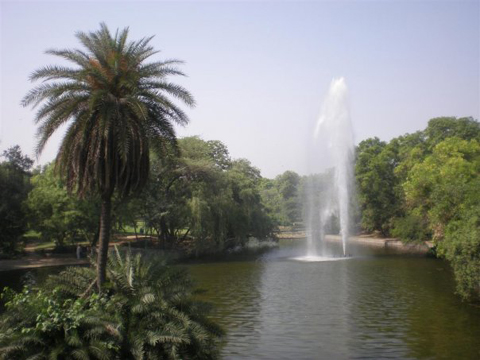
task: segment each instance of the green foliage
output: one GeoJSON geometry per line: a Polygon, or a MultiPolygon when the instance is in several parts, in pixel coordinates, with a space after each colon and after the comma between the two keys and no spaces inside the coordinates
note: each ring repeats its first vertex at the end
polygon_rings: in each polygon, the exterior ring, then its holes
{"type": "Polygon", "coordinates": [[[427,239],[431,238],[431,231],[429,230],[428,223],[423,217],[415,212],[411,212],[406,215],[402,217],[395,218],[393,221],[393,228],[391,234],[395,237],[400,238],[406,242],[418,242],[427,239]]]}
{"type": "Polygon", "coordinates": [[[59,275],[51,277],[41,289],[26,289],[17,295],[9,290],[6,294],[8,311],[0,318],[0,358],[7,359],[52,359],[212,359],[217,357],[217,342],[223,331],[206,317],[211,306],[196,300],[192,282],[185,271],[169,268],[157,259],[145,260],[141,255],[121,254],[117,252],[108,258],[106,290],[100,295],[90,292],[94,290],[91,286],[95,281],[95,271],[89,268],[69,268],[59,275]]]}
{"type": "Polygon", "coordinates": [[[233,162],[230,170],[226,173],[228,182],[228,186],[231,192],[229,201],[230,207],[233,211],[229,216],[228,222],[229,232],[229,237],[234,237],[240,240],[245,240],[249,235],[258,238],[264,238],[270,236],[273,228],[273,223],[267,214],[261,201],[260,191],[261,177],[260,172],[257,168],[253,167],[249,161],[245,159],[241,159],[233,162]]]}
{"type": "MultiPolygon", "coordinates": [[[[466,141],[475,140],[480,141],[480,124],[472,118],[461,118],[445,117],[432,119],[425,130],[392,139],[389,143],[383,142],[376,138],[362,141],[357,148],[356,175],[359,201],[362,213],[362,228],[368,231],[379,231],[385,235],[393,233],[413,235],[416,220],[412,217],[402,220],[403,217],[410,217],[409,213],[412,208],[411,199],[407,200],[407,185],[416,176],[420,182],[423,176],[421,169],[413,170],[434,152],[437,145],[448,139],[461,139],[466,141]]],[[[424,217],[420,222],[424,224],[430,220],[425,219],[425,212],[417,209],[417,216],[424,217]]],[[[430,229],[422,233],[428,236],[430,229]]]]}
{"type": "MultiPolygon", "coordinates": [[[[480,301],[480,196],[477,195],[477,202],[472,206],[463,210],[457,220],[450,222],[447,227],[444,241],[440,242],[437,249],[440,255],[444,256],[452,265],[457,283],[457,291],[464,298],[472,300],[480,301]]],[[[479,181],[476,185],[480,185],[479,181]]]]}
{"type": "Polygon", "coordinates": [[[225,145],[219,141],[205,141],[197,137],[188,137],[179,140],[180,157],[172,156],[156,159],[152,164],[152,177],[146,189],[135,206],[139,211],[140,217],[144,219],[145,223],[154,228],[166,245],[181,244],[189,236],[194,239],[189,248],[198,255],[205,252],[218,251],[244,242],[250,237],[264,238],[272,234],[273,224],[262,204],[260,194],[261,177],[259,170],[255,168],[246,160],[231,160],[225,145]]]}
{"type": "Polygon", "coordinates": [[[80,200],[69,193],[61,180],[55,176],[52,164],[43,168],[43,170],[32,177],[31,181],[33,188],[29,194],[26,203],[28,209],[30,229],[40,232],[43,239],[55,241],[56,245],[64,245],[65,242],[71,242],[78,240],[93,242],[98,229],[99,205],[98,199],[80,200]]]}
{"type": "Polygon", "coordinates": [[[2,155],[6,160],[6,165],[18,171],[26,173],[30,170],[33,165],[34,161],[27,156],[22,154],[21,149],[19,145],[16,145],[4,151],[2,155]]]}
{"type": "Polygon", "coordinates": [[[299,175],[292,171],[286,171],[275,179],[277,184],[280,195],[283,203],[282,206],[283,213],[285,218],[289,224],[293,224],[301,220],[301,209],[299,205],[299,194],[298,190],[300,181],[301,179],[299,175]]]}
{"type": "Polygon", "coordinates": [[[107,299],[96,294],[93,294],[86,298],[66,298],[56,289],[52,290],[33,289],[26,286],[21,293],[16,293],[10,290],[5,290],[2,296],[6,301],[6,311],[0,319],[0,359],[18,360],[27,359],[113,359],[112,355],[115,348],[115,342],[109,333],[109,329],[112,325],[107,319],[103,309],[107,304],[107,299]]]}
{"type": "Polygon", "coordinates": [[[444,236],[444,230],[450,221],[455,220],[464,204],[468,202],[475,190],[474,185],[480,174],[480,144],[475,140],[466,141],[455,138],[450,138],[436,145],[431,155],[427,156],[424,161],[416,164],[409,173],[408,180],[403,184],[407,203],[407,208],[411,209],[428,221],[428,225],[433,234],[433,239],[442,240],[444,236]]]}
{"type": "Polygon", "coordinates": [[[465,118],[443,117],[435,118],[430,120],[427,127],[424,132],[426,145],[431,150],[438,144],[446,139],[453,137],[465,140],[471,140],[475,139],[480,142],[480,127],[478,121],[477,121],[470,117],[465,118]]]}
{"type": "Polygon", "coordinates": [[[215,164],[215,166],[222,170],[226,170],[230,168],[232,161],[229,154],[228,148],[221,141],[215,140],[211,140],[206,142],[209,149],[209,155],[215,164]]]}
{"type": "Polygon", "coordinates": [[[397,180],[394,173],[395,167],[394,157],[395,155],[390,146],[376,138],[364,140],[360,143],[357,149],[357,158],[355,169],[359,198],[359,202],[362,213],[361,223],[363,228],[368,231],[380,231],[383,235],[388,235],[392,226],[391,220],[398,214],[399,208],[399,199],[396,192],[397,180]]]}
{"type": "Polygon", "coordinates": [[[404,184],[408,207],[426,219],[425,228],[430,230],[437,245],[438,254],[445,257],[452,265],[457,282],[457,291],[465,298],[480,299],[480,223],[479,219],[480,199],[480,144],[475,140],[461,140],[457,138],[450,138],[436,145],[431,155],[427,156],[424,161],[414,166],[410,174],[409,180],[404,184]]]}
{"type": "Polygon", "coordinates": [[[3,152],[4,161],[0,163],[0,251],[0,255],[10,255],[18,251],[21,239],[27,228],[26,213],[23,203],[27,196],[31,188],[29,180],[30,176],[29,170],[33,164],[33,160],[22,154],[19,146],[15,146],[3,152]]]}
{"type": "Polygon", "coordinates": [[[269,214],[276,223],[280,225],[290,226],[302,221],[302,206],[300,189],[303,180],[299,175],[292,171],[287,171],[272,180],[268,179],[264,179],[261,184],[261,192],[262,200],[269,214]]]}
{"type": "Polygon", "coordinates": [[[444,118],[430,119],[426,130],[392,139],[388,144],[377,139],[369,139],[359,145],[357,153],[356,173],[362,212],[362,226],[368,231],[379,230],[386,234],[390,233],[407,241],[420,241],[433,239],[437,247],[437,253],[450,261],[454,270],[459,294],[466,298],[478,298],[480,293],[479,280],[479,259],[480,255],[478,210],[480,206],[480,124],[472,118],[444,118]]]}

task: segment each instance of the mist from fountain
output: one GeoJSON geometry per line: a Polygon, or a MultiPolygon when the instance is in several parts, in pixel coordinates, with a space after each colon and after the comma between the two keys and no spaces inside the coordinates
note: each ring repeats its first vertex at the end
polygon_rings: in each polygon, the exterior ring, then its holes
{"type": "MultiPolygon", "coordinates": [[[[350,205],[353,194],[353,169],[354,141],[349,109],[348,96],[348,88],[343,77],[332,81],[314,132],[315,142],[324,142],[327,146],[325,151],[316,155],[315,159],[325,167],[332,166],[334,172],[328,172],[320,178],[321,185],[312,183],[307,186],[307,238],[308,242],[306,259],[324,259],[332,255],[327,253],[324,241],[327,230],[332,230],[332,224],[337,218],[342,242],[343,256],[347,254],[346,248],[349,234],[350,222],[350,205]]],[[[312,178],[312,182],[319,181],[319,178],[312,178]]]]}

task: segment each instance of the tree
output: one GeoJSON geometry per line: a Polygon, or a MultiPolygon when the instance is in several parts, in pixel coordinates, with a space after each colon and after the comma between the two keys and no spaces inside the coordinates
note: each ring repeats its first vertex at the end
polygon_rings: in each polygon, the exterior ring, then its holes
{"type": "Polygon", "coordinates": [[[462,209],[458,215],[458,219],[450,222],[447,226],[444,240],[439,244],[438,249],[439,254],[449,260],[452,266],[457,284],[457,292],[465,299],[480,301],[480,196],[478,193],[478,186],[480,186],[480,181],[478,178],[475,185],[475,191],[470,193],[473,197],[469,200],[469,204],[462,209]]]}
{"type": "Polygon", "coordinates": [[[424,131],[425,142],[430,151],[439,143],[448,138],[455,137],[465,140],[471,140],[475,139],[480,142],[480,125],[477,121],[470,117],[465,118],[445,117],[440,117],[438,118],[434,118],[429,121],[427,127],[424,131]]]}
{"type": "Polygon", "coordinates": [[[296,173],[292,171],[287,171],[282,174],[277,176],[275,180],[276,180],[277,186],[282,199],[282,205],[284,217],[290,225],[296,222],[300,221],[301,213],[300,203],[299,198],[298,189],[300,181],[300,176],[296,173]]]}
{"type": "Polygon", "coordinates": [[[228,155],[228,149],[220,141],[205,141],[196,136],[179,139],[180,153],[179,157],[155,158],[152,163],[151,180],[140,197],[138,206],[141,216],[149,226],[154,228],[165,246],[181,245],[186,251],[193,251],[197,255],[203,253],[220,251],[228,247],[240,246],[250,237],[264,238],[270,235],[273,228],[273,224],[261,202],[260,191],[261,176],[259,171],[246,160],[231,160],[228,155]]]}
{"type": "Polygon", "coordinates": [[[270,216],[280,225],[292,225],[297,222],[301,221],[302,215],[302,208],[300,198],[300,191],[302,184],[300,176],[296,173],[292,171],[287,171],[279,175],[274,179],[262,179],[261,184],[261,192],[262,200],[270,216]]]}
{"type": "Polygon", "coordinates": [[[269,217],[261,200],[260,191],[262,177],[261,177],[259,169],[255,167],[246,159],[238,159],[232,162],[231,169],[227,172],[228,182],[231,193],[231,205],[232,211],[227,213],[228,217],[227,230],[228,237],[235,239],[237,243],[246,240],[250,236],[261,239],[271,236],[274,226],[272,219],[269,217]]]}
{"type": "Polygon", "coordinates": [[[406,197],[408,210],[423,218],[433,235],[434,240],[440,241],[444,239],[445,227],[453,220],[457,220],[459,215],[478,189],[474,188],[480,173],[480,144],[475,140],[468,141],[453,137],[438,144],[433,150],[432,154],[426,157],[424,161],[416,164],[409,173],[408,179],[403,185],[406,197]]]}
{"type": "Polygon", "coordinates": [[[63,246],[66,239],[72,241],[79,239],[86,240],[91,244],[95,243],[94,237],[98,230],[98,212],[99,204],[98,199],[91,198],[88,201],[77,198],[68,193],[66,187],[58,177],[54,176],[53,165],[48,165],[40,172],[31,178],[31,183],[33,187],[29,194],[25,204],[28,210],[29,225],[30,229],[40,232],[44,240],[54,240],[57,246],[63,246]]]}
{"type": "Polygon", "coordinates": [[[430,154],[421,162],[416,164],[409,173],[408,179],[404,184],[408,210],[406,219],[414,217],[422,221],[422,228],[429,230],[437,247],[437,254],[444,257],[451,263],[457,283],[457,291],[462,297],[472,299],[480,299],[480,219],[480,194],[478,190],[480,186],[480,143],[474,139],[466,141],[456,137],[450,137],[435,146],[430,154]]]}
{"type": "Polygon", "coordinates": [[[383,235],[388,235],[392,225],[391,221],[398,211],[398,198],[395,190],[397,181],[394,172],[395,168],[394,153],[390,147],[384,142],[376,138],[361,141],[357,149],[357,158],[355,168],[356,179],[359,191],[359,201],[362,212],[362,227],[368,231],[380,231],[383,235]]]}
{"type": "Polygon", "coordinates": [[[80,32],[75,35],[86,50],[47,50],[48,54],[55,55],[75,64],[75,68],[60,66],[47,66],[36,71],[31,76],[31,81],[43,79],[43,83],[29,92],[22,101],[24,106],[42,104],[36,115],[39,139],[36,150],[40,154],[49,138],[63,124],[67,123],[68,127],[55,161],[57,171],[64,177],[67,188],[82,197],[97,193],[101,199],[99,250],[97,265],[98,288],[105,282],[105,271],[111,227],[111,200],[115,192],[122,198],[143,188],[148,178],[150,150],[162,153],[169,144],[175,146],[176,138],[173,123],[184,125],[188,123],[187,115],[169,99],[168,94],[191,106],[195,105],[192,96],[182,87],[167,81],[168,75],[184,75],[174,66],[181,62],[174,60],[145,63],[156,51],[148,44],[152,38],[144,38],[138,41],[128,41],[128,28],[117,32],[113,37],[106,25],[102,23],[99,31],[87,33],[80,32]]]}
{"type": "Polygon", "coordinates": [[[215,140],[211,140],[206,142],[210,150],[209,155],[213,160],[216,166],[222,170],[228,170],[231,166],[232,161],[229,154],[228,148],[221,141],[215,140]]]}
{"type": "Polygon", "coordinates": [[[428,220],[418,207],[414,210],[407,204],[404,185],[409,181],[414,168],[435,152],[436,146],[448,139],[454,138],[468,141],[473,140],[480,141],[480,124],[472,118],[439,117],[430,120],[426,129],[392,139],[388,144],[376,138],[362,141],[357,150],[356,175],[359,193],[359,200],[362,211],[362,227],[368,231],[379,230],[385,235],[391,234],[400,237],[405,240],[418,240],[430,236],[431,230],[428,225],[428,220]]]}
{"type": "Polygon", "coordinates": [[[31,189],[30,180],[31,175],[29,171],[34,161],[22,154],[18,145],[5,150],[2,155],[7,160],[0,163],[0,234],[0,253],[10,254],[16,251],[19,241],[27,229],[26,212],[23,203],[31,189]]]}
{"type": "Polygon", "coordinates": [[[11,167],[15,169],[24,173],[29,171],[33,165],[34,161],[27,156],[22,154],[21,149],[19,145],[15,145],[4,151],[2,156],[5,157],[6,161],[9,165],[11,167]]]}

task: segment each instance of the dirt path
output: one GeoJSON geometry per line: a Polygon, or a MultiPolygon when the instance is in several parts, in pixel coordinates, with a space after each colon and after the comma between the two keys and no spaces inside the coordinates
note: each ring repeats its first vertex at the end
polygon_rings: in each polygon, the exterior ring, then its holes
{"type": "Polygon", "coordinates": [[[31,256],[27,256],[20,259],[4,260],[0,260],[0,271],[16,270],[55,266],[60,266],[77,265],[88,264],[89,260],[87,259],[77,259],[73,257],[47,257],[31,256]]]}
{"type": "MultiPolygon", "coordinates": [[[[74,254],[64,255],[54,255],[42,256],[34,253],[37,251],[34,243],[29,243],[25,248],[26,256],[18,259],[10,259],[0,260],[0,272],[4,271],[45,267],[58,266],[81,265],[90,263],[88,259],[75,259],[74,254]]],[[[110,250],[115,246],[120,246],[124,244],[133,242],[136,240],[140,241],[145,240],[155,240],[157,239],[149,236],[141,235],[135,236],[136,235],[122,236],[109,244],[110,250]]]]}

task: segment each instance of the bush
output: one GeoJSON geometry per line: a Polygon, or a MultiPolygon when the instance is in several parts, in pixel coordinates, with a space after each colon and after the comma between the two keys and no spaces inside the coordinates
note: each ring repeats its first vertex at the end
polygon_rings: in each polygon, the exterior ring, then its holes
{"type": "Polygon", "coordinates": [[[142,256],[122,255],[118,251],[109,258],[106,283],[102,294],[96,293],[94,268],[69,268],[58,275],[50,277],[43,286],[36,288],[25,288],[22,293],[5,292],[3,296],[7,298],[7,310],[0,321],[0,359],[26,359],[31,357],[39,359],[213,359],[217,357],[217,341],[222,335],[221,329],[206,317],[210,309],[208,304],[194,300],[195,292],[188,274],[184,271],[170,268],[158,261],[146,261],[142,256]]]}
{"type": "Polygon", "coordinates": [[[480,209],[476,206],[461,213],[460,220],[451,222],[447,227],[444,240],[439,243],[438,248],[438,253],[450,261],[455,275],[457,286],[457,292],[465,299],[480,301],[480,209]]]}
{"type": "Polygon", "coordinates": [[[423,241],[427,240],[431,238],[431,233],[429,230],[428,225],[422,218],[422,217],[412,212],[408,214],[404,217],[393,219],[393,228],[391,232],[393,236],[399,238],[405,242],[416,242],[423,241]]]}

